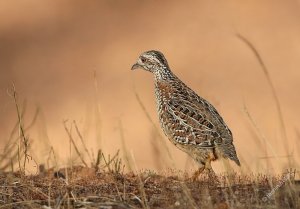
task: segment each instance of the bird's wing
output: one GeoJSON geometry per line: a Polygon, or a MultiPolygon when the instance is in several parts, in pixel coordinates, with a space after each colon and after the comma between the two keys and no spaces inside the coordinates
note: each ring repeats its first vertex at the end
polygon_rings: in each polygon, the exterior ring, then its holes
{"type": "Polygon", "coordinates": [[[208,119],[207,121],[205,114],[201,111],[200,113],[199,109],[195,109],[192,104],[185,101],[171,100],[167,104],[169,114],[170,114],[174,121],[176,121],[176,125],[173,132],[175,140],[182,143],[189,143],[198,144],[204,147],[214,147],[213,140],[214,138],[218,138],[220,135],[213,129],[214,127],[212,123],[208,119]]]}
{"type": "Polygon", "coordinates": [[[231,142],[232,140],[231,132],[230,131],[217,111],[213,106],[190,89],[182,83],[181,85],[176,84],[173,88],[175,88],[172,92],[171,99],[167,103],[168,111],[177,122],[177,126],[175,129],[175,140],[177,136],[179,142],[196,144],[201,147],[213,148],[214,146],[223,143],[224,145],[224,139],[223,134],[218,131],[223,129],[228,130],[226,139],[226,143],[231,142]],[[183,136],[182,132],[186,133],[183,136]],[[219,128],[220,125],[223,128],[219,128]]]}

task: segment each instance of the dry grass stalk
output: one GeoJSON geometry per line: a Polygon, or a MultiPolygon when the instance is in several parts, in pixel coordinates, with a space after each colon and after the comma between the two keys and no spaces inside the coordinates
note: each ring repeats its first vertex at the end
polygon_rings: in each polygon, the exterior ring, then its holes
{"type": "Polygon", "coordinates": [[[94,166],[96,170],[96,172],[98,172],[102,157],[102,156],[101,152],[102,154],[101,149],[99,149],[97,153],[97,158],[95,164],[95,166],[94,166]]]}
{"type": "Polygon", "coordinates": [[[130,157],[125,141],[124,133],[122,123],[122,122],[119,118],[119,123],[118,123],[120,134],[121,144],[122,148],[123,156],[125,160],[126,166],[129,170],[130,171],[132,171],[133,170],[131,164],[132,166],[132,159],[130,157]]]}
{"type": "Polygon", "coordinates": [[[16,89],[14,83],[12,85],[12,93],[11,95],[14,100],[14,102],[16,109],[18,122],[19,138],[20,139],[18,147],[18,152],[17,156],[18,156],[19,167],[20,171],[25,172],[26,168],[26,162],[30,160],[31,157],[30,156],[28,153],[29,146],[29,142],[28,137],[25,136],[25,131],[23,121],[23,115],[22,115],[19,107],[16,89]],[[22,158],[24,158],[22,167],[21,164],[22,158]],[[21,151],[23,151],[23,155],[21,155],[21,151]]]}
{"type": "Polygon", "coordinates": [[[106,169],[109,171],[107,172],[118,174],[123,174],[125,166],[122,161],[122,160],[119,155],[119,150],[112,156],[114,157],[110,157],[110,155],[107,156],[107,159],[101,149],[98,150],[97,158],[95,166],[96,171],[98,172],[99,169],[105,170],[106,169]],[[101,165],[102,159],[104,163],[104,165],[101,165]]]}
{"type": "Polygon", "coordinates": [[[146,193],[144,187],[144,182],[143,182],[138,169],[137,166],[133,153],[131,153],[131,156],[134,168],[138,178],[139,182],[139,190],[142,197],[142,199],[141,203],[143,208],[145,209],[149,209],[149,207],[147,203],[146,193]]]}
{"type": "MultiPolygon", "coordinates": [[[[264,145],[262,146],[257,146],[260,147],[264,147],[265,155],[266,156],[268,156],[268,152],[267,151],[269,147],[270,151],[271,149],[272,155],[276,156],[276,153],[272,146],[266,138],[262,131],[260,129],[251,115],[248,110],[245,104],[244,105],[244,111],[251,124],[254,128],[259,137],[262,141],[263,142],[259,142],[260,145],[264,145]]],[[[271,161],[270,163],[269,159],[266,159],[267,166],[267,170],[271,170],[270,169],[272,166],[271,161]]]]}
{"type": "Polygon", "coordinates": [[[152,128],[151,135],[151,145],[152,151],[154,158],[155,166],[156,166],[158,170],[162,170],[163,166],[163,165],[165,162],[165,153],[162,151],[161,146],[160,140],[158,134],[157,136],[157,131],[152,128]]]}
{"type": "Polygon", "coordinates": [[[188,201],[189,205],[190,203],[191,208],[197,209],[198,207],[194,200],[190,191],[186,184],[184,182],[180,182],[180,184],[185,196],[187,197],[188,201]]]}
{"type": "MultiPolygon", "coordinates": [[[[5,170],[10,167],[13,171],[14,165],[16,162],[20,162],[18,157],[20,153],[19,154],[20,150],[18,148],[20,140],[20,135],[18,131],[18,130],[20,126],[19,121],[17,121],[12,130],[6,144],[5,145],[3,151],[4,151],[0,156],[0,161],[3,165],[0,168],[0,170],[5,170]]],[[[32,120],[27,127],[23,127],[24,132],[26,132],[31,128],[33,127],[37,119],[39,112],[39,108],[37,108],[34,114],[34,116],[32,120]]],[[[20,118],[24,118],[26,107],[26,102],[22,105],[22,109],[19,112],[20,118]]],[[[12,97],[13,97],[13,93],[7,93],[12,97]]],[[[19,163],[19,169],[20,167],[21,163],[20,165],[19,163]]],[[[28,157],[30,157],[29,154],[28,157]]]]}
{"type": "Polygon", "coordinates": [[[14,171],[14,165],[18,159],[18,149],[16,150],[14,150],[10,153],[9,154],[9,158],[8,160],[6,156],[8,155],[8,154],[1,156],[1,158],[0,158],[3,163],[4,161],[4,166],[3,164],[0,168],[0,171],[4,171],[8,168],[10,167],[12,172],[14,171]]]}
{"type": "Polygon", "coordinates": [[[66,121],[64,121],[64,124],[63,122],[65,130],[69,138],[69,139],[73,146],[77,154],[81,160],[83,164],[87,167],[88,167],[88,166],[79,150],[72,136],[71,132],[72,131],[68,129],[66,125],[66,121]]]}
{"type": "Polygon", "coordinates": [[[29,137],[25,135],[29,129],[33,127],[36,122],[37,118],[39,114],[39,108],[37,108],[34,114],[33,118],[26,128],[23,119],[25,114],[26,106],[26,99],[21,106],[19,105],[17,92],[14,84],[12,84],[12,88],[7,90],[7,94],[13,99],[17,114],[17,121],[12,130],[6,144],[5,145],[3,151],[4,151],[0,156],[0,161],[2,165],[0,167],[0,171],[4,171],[10,168],[14,172],[14,164],[18,162],[18,167],[20,171],[24,173],[26,169],[26,164],[29,160],[33,160],[35,164],[37,164],[35,160],[29,155],[29,147],[30,149],[29,137]]]}
{"type": "Polygon", "coordinates": [[[96,137],[97,141],[96,141],[99,146],[100,147],[101,147],[102,137],[102,123],[100,110],[101,110],[98,96],[99,94],[99,89],[98,85],[97,74],[95,70],[93,75],[94,81],[94,90],[95,108],[95,114],[94,114],[96,118],[96,131],[97,136],[96,137]]]}
{"type": "Polygon", "coordinates": [[[162,136],[160,131],[159,130],[159,129],[154,122],[151,117],[144,105],[135,89],[134,88],[134,93],[136,98],[144,113],[149,121],[152,125],[154,129],[157,133],[157,134],[161,140],[161,142],[167,153],[170,159],[173,161],[172,155],[171,154],[165,141],[163,136],[162,136]]]}
{"type": "Polygon", "coordinates": [[[81,133],[79,130],[79,129],[75,120],[73,121],[76,132],[82,144],[84,149],[88,156],[90,160],[90,161],[94,163],[90,154],[85,143],[81,133]]]}
{"type": "MultiPolygon", "coordinates": [[[[119,159],[119,150],[118,150],[115,155],[111,158],[110,159],[110,155],[108,155],[108,159],[106,160],[105,156],[102,151],[101,153],[102,157],[105,163],[105,165],[101,168],[103,169],[107,168],[109,172],[114,173],[121,173],[122,167],[122,161],[120,157],[119,159]],[[113,166],[110,165],[113,164],[113,166]]],[[[124,167],[123,168],[124,170],[124,167]]]]}
{"type": "MultiPolygon", "coordinates": [[[[248,46],[254,54],[258,61],[261,67],[269,85],[271,89],[272,95],[274,99],[276,107],[278,113],[279,121],[282,133],[283,139],[283,141],[287,142],[288,137],[287,139],[286,127],[284,121],[283,114],[282,112],[280,103],[276,91],[269,73],[267,68],[260,55],[254,45],[246,38],[240,34],[236,34],[236,36],[248,46]]],[[[284,143],[284,146],[286,150],[286,153],[289,153],[289,147],[288,143],[284,143]]],[[[291,167],[291,163],[289,159],[289,163],[291,167]]]]}
{"type": "Polygon", "coordinates": [[[50,167],[50,163],[51,155],[52,153],[54,160],[56,169],[57,167],[58,163],[57,165],[57,160],[53,146],[51,146],[50,149],[47,160],[47,167],[49,170],[50,167]]]}
{"type": "Polygon", "coordinates": [[[32,205],[32,204],[37,203],[42,203],[45,201],[41,200],[23,200],[25,201],[20,201],[9,203],[8,204],[0,205],[0,208],[20,208],[17,206],[25,205],[29,207],[29,208],[33,208],[32,205]]]}

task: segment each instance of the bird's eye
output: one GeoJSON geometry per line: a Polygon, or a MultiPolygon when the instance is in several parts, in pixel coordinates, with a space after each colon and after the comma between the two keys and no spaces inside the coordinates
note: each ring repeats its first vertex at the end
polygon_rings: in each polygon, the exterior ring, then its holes
{"type": "Polygon", "coordinates": [[[142,57],[141,56],[141,61],[144,63],[146,60],[146,58],[142,57]]]}

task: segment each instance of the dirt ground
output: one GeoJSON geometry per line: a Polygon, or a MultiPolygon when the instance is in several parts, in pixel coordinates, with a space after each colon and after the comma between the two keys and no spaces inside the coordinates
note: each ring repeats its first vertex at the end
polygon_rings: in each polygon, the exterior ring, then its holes
{"type": "Polygon", "coordinates": [[[20,173],[0,173],[0,208],[107,208],[115,209],[136,208],[215,208],[221,209],[232,208],[300,208],[300,182],[294,179],[295,173],[291,171],[279,176],[253,175],[239,175],[235,174],[227,175],[220,175],[214,180],[204,174],[194,181],[185,173],[178,171],[169,171],[162,174],[157,174],[151,171],[141,171],[140,174],[101,171],[91,168],[81,166],[77,166],[72,168],[61,169],[57,171],[53,169],[45,170],[36,175],[26,176],[20,173]]]}

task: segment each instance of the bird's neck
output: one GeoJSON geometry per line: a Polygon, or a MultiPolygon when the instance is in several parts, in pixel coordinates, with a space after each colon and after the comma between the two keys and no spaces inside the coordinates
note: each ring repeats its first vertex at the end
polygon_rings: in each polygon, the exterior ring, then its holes
{"type": "Polygon", "coordinates": [[[161,67],[161,68],[154,71],[153,73],[156,81],[165,80],[173,80],[175,77],[176,79],[176,77],[168,67],[161,67]]]}

